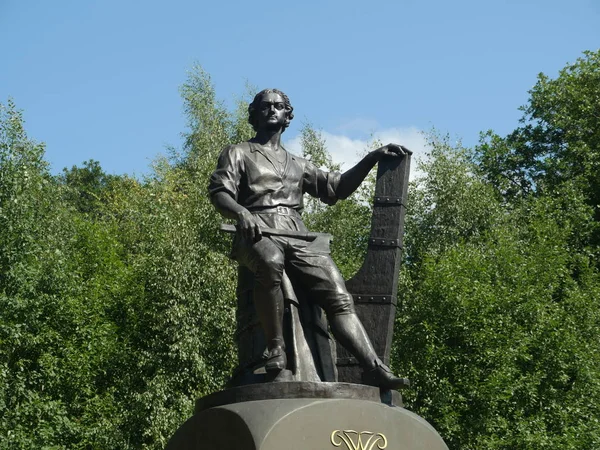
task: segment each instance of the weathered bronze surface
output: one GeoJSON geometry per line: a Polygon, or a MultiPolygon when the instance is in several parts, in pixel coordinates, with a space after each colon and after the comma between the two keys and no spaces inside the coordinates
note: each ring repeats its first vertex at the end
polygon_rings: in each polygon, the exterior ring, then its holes
{"type": "Polygon", "coordinates": [[[249,120],[257,134],[249,141],[226,147],[221,153],[209,187],[212,202],[221,214],[236,221],[232,255],[240,264],[238,288],[238,335],[240,367],[231,385],[238,385],[264,381],[336,381],[339,366],[342,378],[388,389],[404,387],[409,381],[393,375],[387,365],[401,242],[401,235],[410,151],[403,146],[389,144],[371,152],[355,166],[342,174],[325,172],[306,160],[290,154],[281,146],[281,135],[293,117],[293,109],[286,95],[277,90],[263,90],[249,106],[249,120]],[[330,205],[347,197],[356,190],[374,165],[380,163],[370,249],[383,248],[383,252],[369,252],[365,267],[380,266],[373,272],[364,269],[349,283],[352,289],[348,290],[330,255],[328,236],[309,233],[302,221],[303,195],[307,193],[330,205]],[[385,332],[367,331],[358,316],[355,302],[364,320],[371,326],[383,321],[385,332]],[[346,351],[337,360],[328,329],[346,351]],[[375,337],[375,348],[369,334],[375,337]]]}
{"type": "Polygon", "coordinates": [[[425,420],[402,408],[402,396],[394,389],[406,386],[409,382],[392,374],[388,367],[394,317],[410,159],[410,152],[402,146],[390,144],[372,152],[351,169],[342,174],[324,172],[305,160],[289,154],[281,145],[280,138],[293,116],[289,99],[277,89],[260,92],[249,107],[249,120],[258,134],[249,141],[223,149],[209,188],[212,202],[221,214],[236,221],[236,226],[223,225],[222,230],[234,234],[232,256],[239,262],[237,336],[240,366],[228,389],[198,399],[194,416],[180,427],[167,445],[167,450],[299,450],[311,449],[376,450],[448,450],[443,440],[425,420]],[[331,205],[356,190],[375,163],[379,163],[371,231],[366,258],[362,267],[346,284],[329,255],[330,235],[308,231],[301,219],[303,193],[308,193],[331,205]],[[330,331],[341,345],[337,351],[330,336],[330,331]]]}

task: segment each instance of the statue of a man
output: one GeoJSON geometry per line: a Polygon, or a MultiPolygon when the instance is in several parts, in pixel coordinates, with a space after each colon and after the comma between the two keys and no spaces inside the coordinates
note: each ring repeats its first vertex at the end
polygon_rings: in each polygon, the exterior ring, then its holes
{"type": "Polygon", "coordinates": [[[245,143],[227,146],[221,153],[209,186],[210,197],[217,210],[224,216],[237,221],[237,231],[233,245],[233,256],[239,263],[252,271],[255,277],[254,304],[267,342],[268,354],[265,369],[269,372],[276,372],[286,368],[286,357],[283,333],[284,300],[281,285],[284,268],[289,275],[308,290],[310,299],[325,311],[332,334],[359,362],[363,369],[363,383],[389,389],[398,388],[406,381],[396,377],[378,357],[367,334],[355,312],[352,296],[347,290],[343,279],[330,254],[327,244],[288,237],[263,235],[261,228],[266,227],[282,230],[307,231],[301,217],[303,206],[303,194],[307,193],[330,205],[351,195],[359,186],[374,165],[384,156],[399,157],[409,151],[400,145],[389,144],[371,152],[352,168],[342,174],[320,170],[309,161],[290,154],[281,146],[281,136],[293,117],[293,109],[287,96],[277,89],[266,89],[257,94],[248,108],[250,122],[257,135],[245,143]]]}

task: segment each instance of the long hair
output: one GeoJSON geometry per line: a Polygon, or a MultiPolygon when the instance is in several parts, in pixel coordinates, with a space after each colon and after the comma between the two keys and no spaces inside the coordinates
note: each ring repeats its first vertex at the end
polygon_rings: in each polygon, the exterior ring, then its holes
{"type": "Polygon", "coordinates": [[[286,118],[285,122],[283,126],[283,132],[288,127],[290,123],[294,116],[293,113],[293,108],[287,95],[281,91],[277,89],[265,89],[257,93],[253,100],[248,107],[248,121],[253,128],[256,133],[258,130],[258,122],[256,116],[257,111],[260,106],[261,98],[266,94],[270,93],[274,93],[280,95],[283,100],[286,113],[286,118]]]}

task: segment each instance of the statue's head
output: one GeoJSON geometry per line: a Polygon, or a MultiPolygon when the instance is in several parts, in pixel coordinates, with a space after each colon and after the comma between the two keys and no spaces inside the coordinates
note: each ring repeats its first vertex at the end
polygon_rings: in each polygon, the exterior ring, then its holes
{"type": "Polygon", "coordinates": [[[293,108],[286,94],[277,89],[264,89],[258,93],[248,107],[248,121],[252,126],[256,133],[258,130],[258,119],[257,115],[260,109],[262,99],[265,94],[276,94],[280,96],[284,104],[286,116],[286,119],[283,125],[283,132],[288,127],[294,116],[293,113],[293,108]]]}

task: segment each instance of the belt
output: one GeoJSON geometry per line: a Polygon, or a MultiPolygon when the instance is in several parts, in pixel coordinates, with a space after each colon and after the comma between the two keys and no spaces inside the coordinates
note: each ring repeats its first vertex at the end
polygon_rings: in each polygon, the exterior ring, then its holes
{"type": "Polygon", "coordinates": [[[289,216],[300,217],[300,213],[296,209],[284,206],[277,206],[272,208],[257,210],[252,210],[251,213],[260,215],[261,214],[276,214],[280,215],[289,216]]]}

